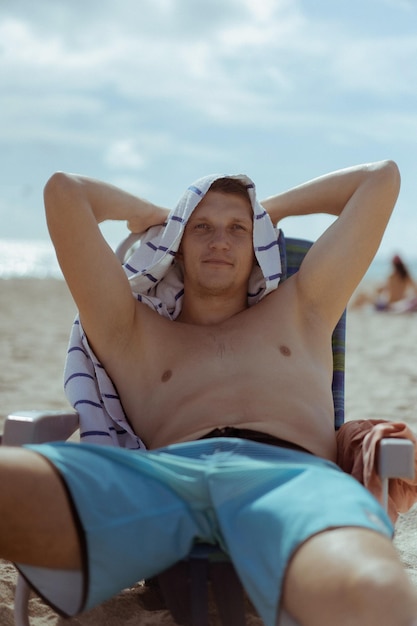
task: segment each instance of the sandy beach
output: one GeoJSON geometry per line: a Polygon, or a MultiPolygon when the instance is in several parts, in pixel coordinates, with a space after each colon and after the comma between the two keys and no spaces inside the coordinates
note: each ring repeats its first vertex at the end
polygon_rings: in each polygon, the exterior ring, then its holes
{"type": "MultiPolygon", "coordinates": [[[[64,409],[68,407],[62,388],[62,374],[70,327],[75,314],[75,307],[64,282],[59,280],[42,280],[14,279],[0,281],[0,351],[1,357],[0,380],[0,432],[7,414],[19,409],[64,409]]],[[[417,314],[395,315],[365,309],[349,311],[346,374],[346,419],[380,418],[406,422],[417,434],[417,314]]],[[[140,609],[138,599],[141,591],[138,586],[83,616],[69,620],[63,620],[36,598],[30,600],[31,623],[36,626],[78,625],[99,626],[167,625],[174,623],[164,611],[146,612],[140,609]]],[[[413,581],[417,585],[417,504],[406,514],[401,516],[397,522],[395,542],[400,555],[413,581]]],[[[0,561],[0,625],[13,626],[13,603],[15,572],[13,565],[0,561]]]]}

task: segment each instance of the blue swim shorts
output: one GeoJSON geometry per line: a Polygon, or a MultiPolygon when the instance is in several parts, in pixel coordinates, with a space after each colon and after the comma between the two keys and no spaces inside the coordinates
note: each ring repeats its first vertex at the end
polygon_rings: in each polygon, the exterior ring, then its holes
{"type": "MultiPolygon", "coordinates": [[[[106,600],[140,580],[153,577],[187,555],[195,541],[218,543],[231,558],[249,596],[267,626],[275,625],[286,566],[294,552],[305,540],[326,529],[341,527],[364,527],[390,537],[394,531],[390,520],[373,496],[354,479],[340,470],[336,465],[307,453],[236,438],[215,438],[173,445],[152,451],[133,451],[98,445],[61,443],[28,446],[50,461],[60,474],[69,494],[84,553],[83,572],[70,574],[79,576],[79,583],[65,586],[74,593],[70,600],[61,602],[49,584],[37,583],[37,576],[41,568],[19,567],[50,604],[65,614],[74,615],[106,600]]],[[[59,580],[59,572],[54,571],[54,583],[59,580]]]]}

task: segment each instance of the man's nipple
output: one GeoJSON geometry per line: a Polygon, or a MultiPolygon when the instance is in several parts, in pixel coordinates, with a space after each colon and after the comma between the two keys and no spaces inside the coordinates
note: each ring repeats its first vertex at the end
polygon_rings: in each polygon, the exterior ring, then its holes
{"type": "Polygon", "coordinates": [[[161,378],[161,382],[165,382],[169,381],[172,376],[172,370],[169,369],[164,371],[161,378]]]}

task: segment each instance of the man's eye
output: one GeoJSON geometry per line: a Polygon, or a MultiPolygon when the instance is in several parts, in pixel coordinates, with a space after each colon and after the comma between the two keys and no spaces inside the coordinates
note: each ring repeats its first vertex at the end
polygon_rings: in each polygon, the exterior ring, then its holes
{"type": "Polygon", "coordinates": [[[195,225],[195,229],[202,230],[208,229],[208,224],[204,223],[200,223],[195,225]]]}

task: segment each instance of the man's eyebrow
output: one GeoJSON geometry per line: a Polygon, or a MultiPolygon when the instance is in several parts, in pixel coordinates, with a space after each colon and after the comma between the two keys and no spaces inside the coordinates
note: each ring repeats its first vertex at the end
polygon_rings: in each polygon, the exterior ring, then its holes
{"type": "Polygon", "coordinates": [[[253,222],[253,214],[249,215],[245,215],[237,217],[234,217],[230,220],[236,223],[248,224],[252,224],[253,222]]]}
{"type": "MultiPolygon", "coordinates": [[[[241,215],[237,216],[238,215],[229,217],[229,221],[237,223],[253,223],[253,215],[241,215]]],[[[211,221],[211,218],[209,214],[202,215],[191,215],[188,220],[188,222],[195,221],[211,221]]]]}
{"type": "Polygon", "coordinates": [[[235,219],[237,221],[252,221],[253,219],[253,214],[249,214],[251,215],[240,215],[237,217],[232,218],[235,219]]]}

